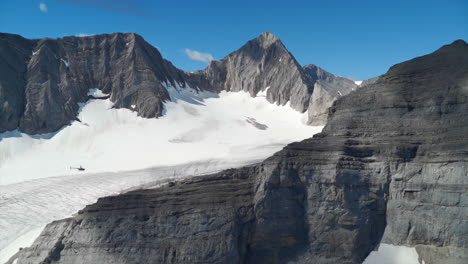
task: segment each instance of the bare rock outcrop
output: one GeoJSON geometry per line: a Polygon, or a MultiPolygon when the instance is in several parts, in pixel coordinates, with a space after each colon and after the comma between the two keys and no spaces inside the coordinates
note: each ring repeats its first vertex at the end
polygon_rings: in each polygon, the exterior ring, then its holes
{"type": "Polygon", "coordinates": [[[358,88],[354,81],[343,77],[337,76],[328,72],[313,64],[305,65],[304,67],[305,72],[310,76],[314,83],[313,93],[309,101],[308,112],[308,122],[312,125],[322,125],[326,123],[328,114],[328,110],[336,99],[349,93],[358,88]]]}

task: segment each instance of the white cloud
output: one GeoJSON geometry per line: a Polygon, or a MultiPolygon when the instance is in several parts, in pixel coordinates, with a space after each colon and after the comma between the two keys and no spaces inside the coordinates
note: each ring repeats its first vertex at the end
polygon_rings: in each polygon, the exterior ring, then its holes
{"type": "Polygon", "coordinates": [[[93,35],[94,34],[83,33],[79,33],[75,36],[80,37],[84,37],[93,35]]]}
{"type": "Polygon", "coordinates": [[[208,62],[215,59],[214,58],[211,54],[188,49],[185,49],[184,51],[188,56],[190,59],[200,61],[209,63],[208,62]]]}
{"type": "Polygon", "coordinates": [[[40,11],[45,13],[48,12],[48,9],[46,4],[44,3],[40,3],[39,6],[40,11]]]}

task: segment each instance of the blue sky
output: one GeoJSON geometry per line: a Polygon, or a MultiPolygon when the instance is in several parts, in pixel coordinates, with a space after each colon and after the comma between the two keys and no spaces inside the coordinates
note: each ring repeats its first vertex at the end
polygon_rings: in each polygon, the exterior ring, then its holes
{"type": "Polygon", "coordinates": [[[164,57],[172,61],[177,67],[187,70],[203,69],[207,63],[193,59],[207,60],[211,58],[220,59],[267,29],[278,36],[301,64],[313,63],[335,74],[360,80],[370,78],[383,73],[393,64],[431,52],[443,45],[460,38],[468,41],[468,1],[464,0],[394,0],[390,1],[348,0],[271,1],[240,0],[232,1],[216,0],[181,1],[117,0],[1,0],[0,5],[0,31],[19,34],[29,38],[58,37],[69,35],[121,32],[137,32],[153,45],[159,48],[164,57]]]}

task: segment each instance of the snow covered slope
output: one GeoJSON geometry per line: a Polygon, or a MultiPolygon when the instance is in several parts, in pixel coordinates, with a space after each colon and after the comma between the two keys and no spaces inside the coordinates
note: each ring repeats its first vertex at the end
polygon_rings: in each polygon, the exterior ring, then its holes
{"type": "MultiPolygon", "coordinates": [[[[97,198],[118,193],[132,187],[151,184],[171,178],[218,171],[223,169],[240,166],[259,161],[279,150],[288,143],[310,137],[314,134],[321,131],[322,127],[312,127],[304,124],[307,113],[301,114],[288,106],[279,106],[269,103],[261,92],[255,99],[246,92],[222,92],[218,94],[165,85],[173,101],[165,103],[165,115],[158,119],[146,119],[137,116],[136,112],[126,109],[114,109],[111,100],[91,100],[80,106],[79,120],[55,133],[32,136],[13,131],[0,134],[0,263],[4,262],[21,247],[28,246],[46,223],[69,216],[86,205],[95,202],[97,198]],[[86,169],[83,173],[69,168],[82,165],[86,169]]],[[[101,91],[92,88],[89,95],[104,96],[101,91]]]]}
{"type": "Polygon", "coordinates": [[[165,115],[158,119],[148,119],[137,117],[136,112],[126,109],[112,109],[112,102],[108,100],[91,100],[82,106],[78,117],[82,122],[77,121],[53,134],[31,136],[14,131],[0,133],[0,186],[32,179],[77,173],[69,168],[82,166],[86,169],[85,173],[131,170],[157,166],[176,165],[200,160],[223,159],[249,160],[267,156],[281,149],[285,144],[309,137],[320,131],[322,127],[312,127],[304,125],[302,120],[304,116],[288,107],[271,104],[263,97],[251,98],[247,92],[232,93],[224,92],[217,94],[207,92],[199,93],[192,89],[181,89],[177,87],[168,87],[173,102],[167,102],[165,106],[167,110],[165,115]],[[260,129],[251,122],[255,122],[267,129],[260,129]]]}

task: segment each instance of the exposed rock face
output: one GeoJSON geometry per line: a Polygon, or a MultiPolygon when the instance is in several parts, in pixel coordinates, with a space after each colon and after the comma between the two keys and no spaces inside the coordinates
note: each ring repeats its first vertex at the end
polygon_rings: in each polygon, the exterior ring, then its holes
{"type": "MultiPolygon", "coordinates": [[[[16,35],[0,33],[0,107],[2,111],[0,117],[0,132],[16,129],[31,134],[54,132],[76,118],[79,108],[77,103],[87,101],[87,93],[90,88],[99,88],[110,95],[115,108],[126,108],[137,111],[140,116],[149,118],[162,116],[163,110],[163,103],[171,98],[161,83],[195,88],[217,92],[222,90],[233,91],[248,91],[253,96],[268,87],[267,98],[270,102],[283,105],[290,101],[291,107],[301,112],[311,109],[322,114],[326,112],[323,107],[328,108],[338,95],[332,91],[339,89],[345,91],[342,87],[343,80],[328,73],[315,75],[319,79],[313,79],[297,62],[277,37],[267,31],[257,38],[250,41],[238,50],[230,54],[220,61],[212,61],[206,69],[192,73],[186,72],[176,68],[168,61],[162,58],[158,50],[134,33],[120,33],[97,35],[82,37],[66,37],[58,39],[26,39],[16,35]],[[314,94],[314,83],[318,92],[314,94]]],[[[325,118],[319,117],[313,124],[323,124],[325,118]]]]}
{"type": "Polygon", "coordinates": [[[138,191],[114,197],[100,199],[96,204],[86,207],[78,216],[49,224],[33,246],[20,252],[18,263],[140,263],[144,262],[173,263],[359,263],[382,241],[391,244],[415,246],[426,263],[468,263],[468,115],[468,44],[459,40],[432,53],[394,66],[375,82],[338,99],[331,109],[328,122],[322,133],[301,142],[293,143],[258,165],[185,181],[159,189],[138,191]]]}
{"type": "Polygon", "coordinates": [[[0,65],[2,72],[0,79],[0,101],[2,108],[0,119],[0,132],[18,128],[22,131],[30,134],[43,133],[55,131],[75,119],[78,109],[78,103],[86,101],[88,89],[97,87],[110,94],[116,108],[128,108],[135,104],[139,115],[145,117],[157,117],[161,115],[164,101],[169,100],[169,94],[160,82],[164,82],[184,84],[184,73],[162,58],[159,52],[136,34],[115,33],[82,37],[66,37],[59,39],[41,39],[29,40],[16,35],[0,34],[0,65]]]}
{"type": "Polygon", "coordinates": [[[270,102],[282,105],[290,102],[292,108],[298,111],[303,112],[307,110],[309,103],[309,99],[313,91],[313,80],[306,74],[302,68],[277,37],[267,31],[257,38],[251,40],[239,49],[231,53],[219,61],[212,61],[206,69],[195,73],[196,74],[201,74],[205,79],[210,80],[210,86],[229,91],[248,91],[253,97],[259,92],[268,88],[267,94],[267,98],[270,102]]]}
{"type": "Polygon", "coordinates": [[[310,99],[308,108],[309,124],[314,125],[321,125],[326,123],[329,108],[336,99],[349,93],[358,87],[353,80],[334,75],[326,71],[315,65],[311,64],[304,66],[305,72],[309,75],[314,82],[314,91],[310,99]]]}
{"type": "Polygon", "coordinates": [[[1,74],[0,83],[0,131],[17,129],[22,116],[25,103],[24,102],[24,91],[25,85],[26,64],[32,48],[32,44],[28,41],[21,37],[16,35],[0,34],[0,63],[0,70],[1,74]]]}

